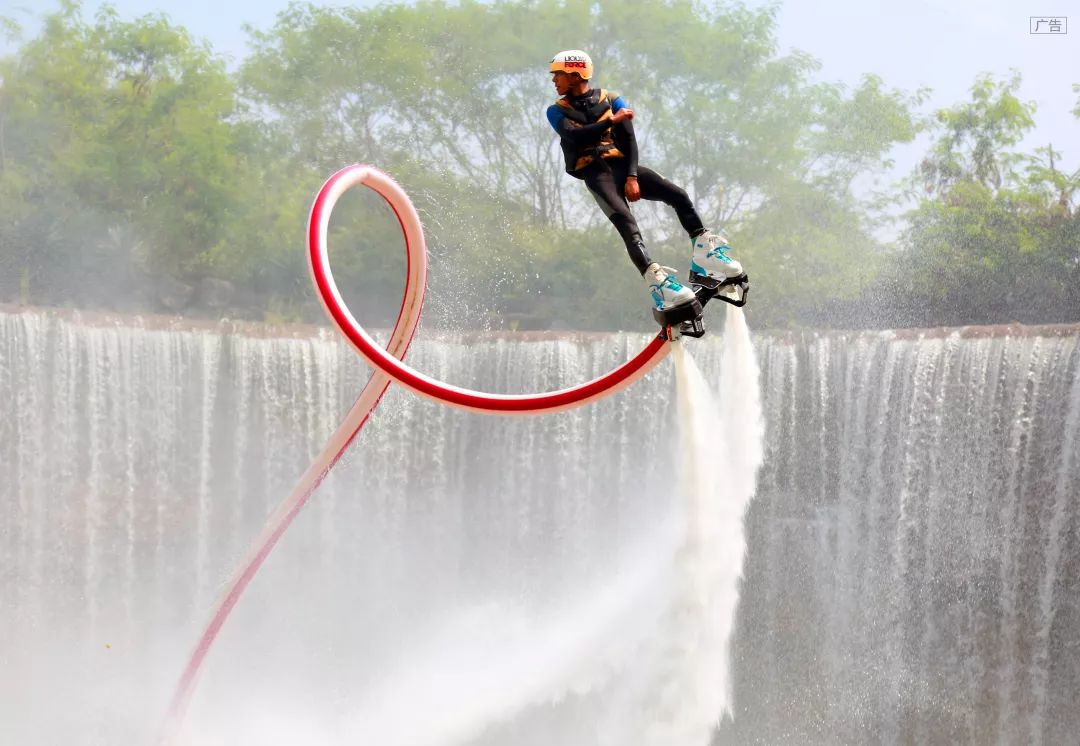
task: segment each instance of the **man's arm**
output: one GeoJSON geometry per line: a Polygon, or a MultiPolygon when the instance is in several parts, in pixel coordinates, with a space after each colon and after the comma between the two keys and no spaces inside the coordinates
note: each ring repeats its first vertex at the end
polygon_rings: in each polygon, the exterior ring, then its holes
{"type": "Polygon", "coordinates": [[[587,145],[598,143],[606,130],[612,126],[612,120],[602,120],[592,124],[577,126],[562,113],[559,106],[553,105],[547,109],[547,117],[549,122],[558,135],[576,146],[587,145]]]}
{"type": "MultiPolygon", "coordinates": [[[[617,145],[627,159],[628,176],[636,178],[638,165],[638,146],[631,116],[617,124],[614,131],[617,145]]],[[[612,103],[612,113],[616,114],[623,109],[630,111],[625,102],[620,95],[612,103]]]]}

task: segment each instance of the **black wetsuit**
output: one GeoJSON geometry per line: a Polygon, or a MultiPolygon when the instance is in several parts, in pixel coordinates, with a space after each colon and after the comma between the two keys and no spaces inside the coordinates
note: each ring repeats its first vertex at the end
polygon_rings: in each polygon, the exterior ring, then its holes
{"type": "MultiPolygon", "coordinates": [[[[616,228],[625,243],[630,258],[642,274],[652,262],[647,252],[636,220],[625,197],[624,189],[627,178],[632,175],[637,177],[642,199],[662,202],[674,208],[681,224],[692,239],[706,230],[686,191],[650,169],[638,165],[638,150],[632,122],[626,119],[614,126],[598,121],[575,122],[567,116],[563,107],[554,104],[547,111],[548,120],[560,137],[567,156],[567,170],[572,175],[583,180],[600,207],[616,228]],[[591,158],[584,166],[574,167],[580,162],[576,155],[596,145],[609,131],[613,137],[617,154],[591,158]]],[[[563,99],[590,121],[595,116],[597,91],[591,90],[582,96],[567,96],[563,99]]],[[[626,106],[620,97],[613,97],[610,109],[613,114],[626,106]]]]}

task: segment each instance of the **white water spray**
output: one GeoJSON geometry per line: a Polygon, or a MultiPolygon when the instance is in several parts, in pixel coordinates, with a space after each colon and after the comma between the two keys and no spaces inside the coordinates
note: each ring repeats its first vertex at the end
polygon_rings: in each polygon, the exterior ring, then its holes
{"type": "Polygon", "coordinates": [[[674,582],[670,604],[660,626],[648,673],[638,691],[643,720],[623,744],[701,746],[708,744],[719,721],[733,709],[729,651],[746,548],[743,516],[755,492],[757,470],[762,463],[764,431],[757,365],[742,311],[728,309],[719,381],[711,385],[681,343],[675,348],[680,430],[680,490],[685,499],[685,532],[676,558],[674,582]]]}

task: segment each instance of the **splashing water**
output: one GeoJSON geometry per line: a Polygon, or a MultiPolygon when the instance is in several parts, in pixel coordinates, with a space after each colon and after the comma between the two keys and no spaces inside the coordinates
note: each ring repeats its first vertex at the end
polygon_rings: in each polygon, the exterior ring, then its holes
{"type": "Polygon", "coordinates": [[[756,474],[762,461],[764,431],[757,364],[742,312],[728,310],[719,380],[711,385],[682,344],[674,345],[680,430],[678,476],[672,485],[684,499],[681,523],[671,540],[656,546],[597,596],[545,620],[514,620],[510,608],[488,609],[496,618],[484,620],[486,655],[459,640],[439,639],[403,667],[404,677],[388,677],[377,701],[360,704],[348,732],[352,736],[376,737],[381,743],[472,744],[490,725],[512,719],[528,706],[593,696],[602,702],[594,712],[596,729],[588,737],[600,746],[707,746],[721,717],[733,712],[729,652],[746,544],[743,517],[755,490],[756,474]],[[410,721],[406,713],[420,703],[428,718],[402,734],[399,724],[410,721]],[[675,554],[661,557],[663,545],[675,554]],[[477,666],[486,657],[493,665],[477,666]]]}

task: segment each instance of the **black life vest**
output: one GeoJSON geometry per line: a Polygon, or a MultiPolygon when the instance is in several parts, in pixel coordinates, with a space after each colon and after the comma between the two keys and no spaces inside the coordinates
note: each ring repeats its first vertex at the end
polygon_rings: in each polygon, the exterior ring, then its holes
{"type": "MultiPolygon", "coordinates": [[[[578,172],[598,158],[609,158],[620,157],[624,155],[616,146],[612,130],[609,126],[597,143],[587,146],[577,146],[571,143],[565,138],[561,138],[560,142],[564,155],[567,173],[578,177],[578,172]]],[[[569,96],[558,99],[555,103],[575,128],[612,118],[611,106],[618,96],[603,89],[595,89],[590,92],[584,110],[576,108],[571,102],[569,96]]]]}

